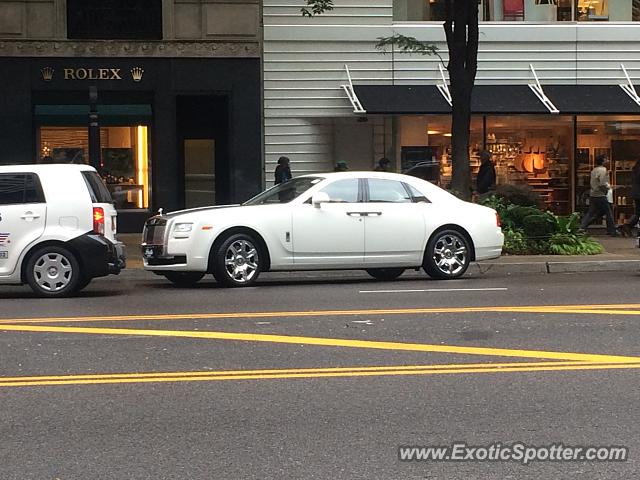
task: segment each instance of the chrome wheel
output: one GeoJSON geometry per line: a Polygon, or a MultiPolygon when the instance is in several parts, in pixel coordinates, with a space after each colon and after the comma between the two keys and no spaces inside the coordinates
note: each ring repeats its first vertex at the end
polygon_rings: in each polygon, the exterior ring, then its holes
{"type": "Polygon", "coordinates": [[[435,234],[429,242],[426,253],[424,267],[426,272],[432,277],[440,279],[450,279],[457,278],[463,275],[469,266],[471,255],[469,244],[465,236],[457,230],[445,230],[435,234]]]}
{"type": "Polygon", "coordinates": [[[74,275],[73,267],[70,260],[61,253],[51,252],[40,256],[35,262],[33,268],[33,274],[35,282],[39,288],[46,292],[55,293],[65,289],[72,282],[74,275]]]}
{"type": "Polygon", "coordinates": [[[227,247],[224,256],[224,260],[225,270],[228,276],[237,284],[245,284],[250,283],[259,272],[259,257],[257,248],[249,239],[241,238],[231,242],[227,247]]]}

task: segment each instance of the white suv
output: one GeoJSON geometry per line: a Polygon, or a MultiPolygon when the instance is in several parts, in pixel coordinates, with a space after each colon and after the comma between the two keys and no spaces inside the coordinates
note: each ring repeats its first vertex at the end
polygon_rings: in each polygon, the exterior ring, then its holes
{"type": "Polygon", "coordinates": [[[37,294],[47,297],[61,297],[70,295],[87,286],[93,278],[119,273],[125,266],[125,246],[116,240],[116,212],[109,192],[94,168],[84,165],[57,164],[53,165],[28,165],[0,166],[0,284],[28,284],[37,294]]]}

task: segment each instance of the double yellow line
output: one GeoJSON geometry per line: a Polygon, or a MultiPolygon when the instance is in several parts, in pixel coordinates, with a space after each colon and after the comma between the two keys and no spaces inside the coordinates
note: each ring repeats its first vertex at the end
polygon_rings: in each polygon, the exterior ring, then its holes
{"type": "Polygon", "coordinates": [[[17,377],[0,377],[0,387],[23,387],[46,386],[104,384],[217,381],[234,380],[299,379],[351,377],[392,376],[493,373],[528,372],[574,370],[624,369],[640,369],[640,362],[626,364],[622,363],[554,362],[520,362],[518,363],[487,363],[398,366],[354,367],[326,368],[219,371],[140,373],[45,376],[17,377]]]}
{"type": "Polygon", "coordinates": [[[267,318],[344,316],[383,315],[413,315],[443,313],[546,313],[573,314],[627,315],[640,316],[640,304],[596,304],[592,305],[505,306],[451,307],[387,309],[320,310],[298,311],[244,312],[189,313],[185,314],[144,314],[85,316],[81,317],[40,317],[0,319],[0,325],[7,324],[28,324],[109,322],[199,320],[222,319],[260,319],[267,318]]]}
{"type": "Polygon", "coordinates": [[[126,373],[48,376],[0,377],[0,387],[125,383],[275,379],[282,378],[358,377],[373,376],[524,372],[569,370],[634,369],[640,368],[640,357],[551,351],[530,350],[382,341],[231,332],[124,328],[105,328],[81,326],[56,326],[49,323],[60,323],[220,319],[227,318],[319,317],[326,316],[454,313],[489,312],[618,314],[640,315],[640,304],[618,305],[586,305],[503,307],[477,307],[345,310],[185,314],[161,314],[83,317],[58,317],[0,320],[0,331],[18,331],[29,332],[186,338],[332,347],[439,353],[466,355],[506,357],[548,361],[539,362],[446,364],[403,366],[336,367],[324,368],[150,373],[126,373]]]}

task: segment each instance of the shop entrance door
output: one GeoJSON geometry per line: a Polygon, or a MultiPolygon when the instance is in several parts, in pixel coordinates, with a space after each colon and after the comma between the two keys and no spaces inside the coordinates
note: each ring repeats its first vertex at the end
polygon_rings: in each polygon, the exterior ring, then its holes
{"type": "Polygon", "coordinates": [[[184,184],[185,196],[185,208],[191,208],[211,205],[215,204],[215,140],[211,139],[185,139],[184,144],[185,186],[184,184]]]}

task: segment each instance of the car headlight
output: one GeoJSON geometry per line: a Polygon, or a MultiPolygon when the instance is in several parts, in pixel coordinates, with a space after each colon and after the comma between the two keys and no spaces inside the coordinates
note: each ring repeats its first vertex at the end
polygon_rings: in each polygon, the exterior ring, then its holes
{"type": "Polygon", "coordinates": [[[173,228],[173,238],[188,238],[193,228],[193,223],[176,223],[173,228]]]}

